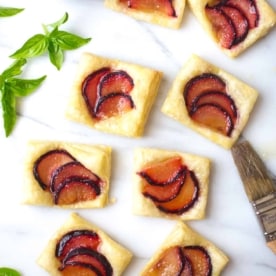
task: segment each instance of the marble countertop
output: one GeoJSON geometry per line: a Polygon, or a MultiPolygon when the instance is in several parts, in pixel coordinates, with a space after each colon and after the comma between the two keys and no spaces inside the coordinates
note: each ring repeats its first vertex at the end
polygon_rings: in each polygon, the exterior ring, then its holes
{"type": "MultiPolygon", "coordinates": [[[[276,173],[276,129],[275,125],[276,111],[276,61],[275,57],[276,41],[276,29],[272,30],[269,34],[236,59],[231,59],[223,54],[210,39],[187,7],[180,30],[174,30],[135,20],[127,16],[105,8],[102,0],[70,0],[48,1],[26,0],[3,0],[0,5],[26,8],[23,12],[13,17],[0,18],[0,73],[11,63],[10,55],[23,44],[25,40],[36,33],[42,32],[41,24],[54,22],[68,11],[69,21],[63,25],[62,29],[87,37],[92,37],[91,42],[81,48],[66,53],[63,67],[59,72],[50,63],[46,55],[32,60],[23,76],[35,78],[46,74],[47,78],[41,87],[33,94],[18,101],[17,105],[18,119],[11,137],[5,138],[2,120],[0,130],[0,162],[1,166],[0,221],[0,266],[7,266],[15,268],[27,276],[48,274],[36,264],[36,260],[53,234],[68,217],[72,210],[29,206],[21,204],[22,171],[26,142],[33,139],[60,140],[84,143],[111,145],[113,149],[111,186],[110,197],[116,199],[115,203],[98,210],[76,210],[80,215],[101,227],[106,232],[133,252],[135,257],[123,275],[130,276],[137,275],[148,259],[155,251],[173,228],[175,222],[162,219],[134,216],[131,212],[131,182],[133,150],[138,147],[152,147],[198,154],[210,158],[212,162],[212,169],[206,218],[202,220],[186,222],[193,228],[220,248],[228,255],[230,261],[222,274],[226,276],[271,276],[276,274],[276,256],[267,248],[259,225],[246,196],[229,150],[225,150],[161,113],[160,108],[177,73],[192,53],[196,54],[234,75],[258,90],[260,96],[243,136],[249,140],[260,154],[270,169],[276,173]],[[164,75],[158,95],[153,107],[142,138],[135,139],[106,134],[66,120],[64,110],[80,56],[84,51],[149,67],[162,71],[164,75]]],[[[276,10],[276,2],[271,0],[269,2],[276,10]]]]}

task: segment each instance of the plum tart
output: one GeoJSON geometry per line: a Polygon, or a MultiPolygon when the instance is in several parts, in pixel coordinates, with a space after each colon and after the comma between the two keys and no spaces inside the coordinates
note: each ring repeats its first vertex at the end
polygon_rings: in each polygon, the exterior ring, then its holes
{"type": "Polygon", "coordinates": [[[25,165],[24,188],[24,203],[31,204],[57,206],[68,208],[90,208],[103,207],[107,204],[109,187],[111,154],[111,148],[107,146],[93,146],[81,144],[73,144],[62,142],[30,141],[27,150],[27,156],[25,165]]]}
{"type": "Polygon", "coordinates": [[[83,275],[92,276],[117,276],[121,275],[131,260],[132,258],[132,253],[127,249],[115,241],[104,232],[100,228],[81,217],[77,213],[72,213],[69,218],[59,230],[54,235],[50,240],[37,261],[38,264],[53,276],[79,276],[83,275]]]}
{"type": "Polygon", "coordinates": [[[266,1],[262,0],[189,0],[189,4],[191,9],[204,28],[213,39],[226,54],[231,57],[236,57],[262,37],[265,36],[276,23],[276,12],[270,7],[266,1]]]}
{"type": "Polygon", "coordinates": [[[140,275],[143,276],[150,276],[161,275],[172,276],[176,275],[191,276],[219,276],[221,272],[229,261],[227,256],[211,242],[206,239],[182,222],[178,222],[175,227],[157,251],[151,258],[142,271],[140,275]]]}
{"type": "Polygon", "coordinates": [[[207,138],[227,149],[231,148],[237,139],[247,123],[258,96],[258,92],[253,88],[221,69],[207,62],[193,54],[177,75],[173,84],[162,107],[162,112],[198,132],[207,138]]]}
{"type": "Polygon", "coordinates": [[[147,119],[152,106],[158,91],[162,75],[160,72],[144,67],[115,60],[108,59],[88,53],[83,53],[79,66],[66,113],[68,119],[81,123],[101,131],[132,137],[142,136],[147,119]]]}
{"type": "Polygon", "coordinates": [[[151,0],[153,1],[145,0],[105,0],[105,6],[112,9],[123,13],[136,19],[145,21],[151,23],[160,25],[165,27],[177,29],[180,27],[182,20],[184,12],[186,0],[151,0]]]}
{"type": "Polygon", "coordinates": [[[146,148],[140,148],[135,150],[134,163],[134,189],[133,212],[137,215],[154,216],[175,219],[181,219],[185,220],[192,219],[200,219],[204,218],[207,201],[210,167],[210,162],[207,158],[180,152],[146,148]]]}

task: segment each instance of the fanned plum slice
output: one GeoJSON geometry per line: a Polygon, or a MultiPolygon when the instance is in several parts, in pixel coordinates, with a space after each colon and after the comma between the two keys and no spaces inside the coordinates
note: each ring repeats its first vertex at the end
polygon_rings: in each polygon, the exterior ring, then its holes
{"type": "Polygon", "coordinates": [[[212,272],[212,266],[211,259],[208,253],[204,247],[200,246],[186,246],[182,249],[186,258],[190,261],[192,268],[193,275],[200,276],[211,276],[212,272]]]}
{"type": "Polygon", "coordinates": [[[95,117],[95,108],[98,97],[98,86],[100,81],[103,76],[110,72],[109,68],[104,67],[94,72],[86,77],[82,84],[82,94],[89,111],[92,117],[95,117]]]}
{"type": "Polygon", "coordinates": [[[183,254],[184,255],[185,263],[184,267],[180,275],[181,276],[193,276],[197,274],[193,274],[192,266],[190,260],[183,254]]]}
{"type": "Polygon", "coordinates": [[[134,109],[134,104],[131,97],[128,95],[124,93],[112,93],[107,95],[100,98],[96,107],[96,115],[98,119],[104,119],[124,113],[131,110],[133,107],[134,109]]]}
{"type": "Polygon", "coordinates": [[[194,111],[194,112],[190,114],[191,118],[196,122],[208,128],[210,128],[226,136],[230,136],[232,132],[233,128],[233,123],[231,117],[227,111],[220,106],[215,104],[202,104],[197,107],[194,111]]]}
{"type": "Polygon", "coordinates": [[[142,276],[149,276],[168,275],[182,275],[179,273],[181,273],[184,267],[184,262],[185,262],[181,247],[177,246],[172,247],[168,248],[167,249],[163,251],[158,259],[152,266],[152,267],[143,273],[142,276]]]}
{"type": "Polygon", "coordinates": [[[58,186],[53,195],[54,195],[54,203],[60,205],[73,204],[78,202],[92,200],[96,198],[101,192],[101,190],[97,182],[95,182],[89,179],[85,179],[74,177],[72,177],[67,179],[58,186]]]}
{"type": "Polygon", "coordinates": [[[177,156],[176,156],[160,162],[152,164],[146,167],[141,171],[137,173],[139,175],[145,179],[149,184],[154,185],[158,185],[163,186],[171,183],[175,181],[179,174],[183,169],[182,161],[181,157],[177,156]]]}
{"type": "Polygon", "coordinates": [[[94,182],[100,184],[101,182],[100,178],[95,174],[84,166],[79,162],[77,161],[72,161],[74,162],[67,163],[63,165],[58,168],[53,172],[52,177],[50,188],[51,192],[53,192],[57,189],[59,185],[65,181],[67,179],[74,177],[80,179],[89,179],[94,182]]]}
{"type": "Polygon", "coordinates": [[[254,28],[258,26],[259,17],[259,13],[256,5],[256,1],[254,0],[227,0],[225,4],[230,5],[236,8],[242,12],[247,19],[249,24],[249,28],[251,29],[254,28]]]}
{"type": "Polygon", "coordinates": [[[228,112],[231,117],[233,124],[235,124],[237,117],[237,109],[235,103],[231,97],[227,94],[215,91],[210,91],[212,92],[207,92],[203,93],[194,99],[193,103],[193,107],[192,110],[198,108],[196,107],[205,104],[213,104],[221,106],[222,108],[228,112]]]}
{"type": "Polygon", "coordinates": [[[36,179],[43,190],[47,190],[51,187],[50,186],[52,175],[52,173],[59,167],[69,162],[75,161],[75,158],[65,150],[56,149],[47,152],[41,156],[35,161],[33,169],[33,173],[35,178],[36,179]]]}
{"type": "Polygon", "coordinates": [[[139,10],[159,11],[160,12],[166,14],[167,16],[176,17],[175,9],[174,8],[172,2],[172,0],[129,0],[128,3],[128,7],[131,8],[139,10]]]}
{"type": "Polygon", "coordinates": [[[65,268],[61,271],[60,272],[62,276],[102,276],[102,275],[99,270],[98,270],[93,266],[92,265],[79,262],[73,262],[63,267],[65,268]]]}
{"type": "Polygon", "coordinates": [[[110,263],[106,257],[102,254],[96,251],[84,247],[80,247],[74,249],[70,251],[64,259],[60,268],[60,270],[63,270],[67,265],[78,262],[76,263],[88,264],[92,266],[97,269],[100,273],[100,275],[107,276],[112,275],[113,271],[112,267],[110,263]]]}
{"type": "Polygon", "coordinates": [[[184,92],[184,97],[188,112],[190,112],[192,108],[193,104],[193,101],[201,94],[206,92],[215,91],[219,91],[223,93],[226,93],[226,85],[224,81],[221,78],[214,74],[210,73],[204,73],[202,74],[194,77],[188,81],[185,87],[184,92]]]}
{"type": "Polygon", "coordinates": [[[237,45],[239,43],[244,40],[247,35],[249,30],[249,26],[247,18],[243,15],[243,13],[236,8],[231,6],[225,5],[226,6],[222,6],[221,8],[226,15],[230,18],[234,26],[236,33],[236,37],[233,43],[235,45],[237,45]]]}
{"type": "Polygon", "coordinates": [[[163,212],[168,213],[177,214],[181,214],[183,213],[192,207],[196,201],[198,197],[199,191],[199,184],[197,179],[195,175],[192,171],[187,171],[184,184],[181,189],[179,193],[175,198],[170,201],[162,203],[158,203],[156,204],[157,208],[163,212]]]}
{"type": "Polygon", "coordinates": [[[134,83],[132,78],[124,71],[119,70],[121,71],[116,71],[106,74],[101,80],[98,87],[99,88],[98,93],[101,97],[105,96],[112,93],[124,93],[129,94],[133,88],[134,87],[134,83]]]}
{"type": "Polygon", "coordinates": [[[233,45],[236,39],[236,31],[233,23],[230,17],[225,14],[219,7],[212,7],[206,6],[205,8],[206,14],[212,25],[217,36],[219,43],[223,48],[230,49],[233,45]]]}
{"type": "Polygon", "coordinates": [[[88,248],[92,250],[97,250],[101,242],[101,240],[97,233],[93,231],[84,229],[80,229],[82,230],[74,230],[67,233],[62,236],[58,242],[56,246],[55,252],[55,256],[60,260],[64,260],[63,259],[71,250],[76,248],[79,247],[83,247],[88,248]]]}
{"type": "Polygon", "coordinates": [[[171,183],[170,184],[161,186],[153,185],[146,183],[145,184],[142,191],[144,196],[149,198],[153,200],[155,202],[166,202],[171,200],[175,198],[179,193],[185,181],[185,171],[182,172],[184,173],[179,174],[177,178],[171,183]]]}

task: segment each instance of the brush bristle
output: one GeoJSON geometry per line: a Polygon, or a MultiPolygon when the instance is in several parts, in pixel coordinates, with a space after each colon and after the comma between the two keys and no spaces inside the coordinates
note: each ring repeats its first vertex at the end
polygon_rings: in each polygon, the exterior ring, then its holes
{"type": "Polygon", "coordinates": [[[247,195],[250,201],[254,201],[274,192],[275,192],[275,188],[272,180],[263,162],[257,153],[248,141],[242,141],[234,145],[231,150],[234,161],[238,170],[245,189],[247,195]]]}

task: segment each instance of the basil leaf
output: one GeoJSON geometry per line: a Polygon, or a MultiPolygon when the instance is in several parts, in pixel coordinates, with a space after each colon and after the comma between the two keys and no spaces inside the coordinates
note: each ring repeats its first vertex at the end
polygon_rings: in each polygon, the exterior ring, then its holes
{"type": "Polygon", "coordinates": [[[0,276],[20,276],[20,273],[14,269],[6,267],[1,267],[0,270],[0,276]]]}
{"type": "Polygon", "coordinates": [[[51,35],[51,39],[56,43],[64,50],[71,50],[76,49],[88,43],[91,39],[92,38],[83,38],[74,34],[64,31],[55,30],[51,35]]]}
{"type": "Polygon", "coordinates": [[[6,89],[3,91],[2,92],[2,98],[1,98],[3,117],[5,133],[6,137],[10,135],[15,125],[16,121],[16,104],[15,95],[10,90],[6,89]]]}
{"type": "MultiPolygon", "coordinates": [[[[0,75],[0,93],[2,90],[3,89],[4,89],[5,78],[4,80],[3,76],[0,75]]],[[[0,95],[0,97],[1,97],[1,93],[0,95]]],[[[0,99],[1,99],[1,98],[0,98],[0,99]]]]}
{"type": "Polygon", "coordinates": [[[21,274],[19,272],[14,269],[6,267],[1,267],[0,270],[0,276],[20,276],[21,274]]]}
{"type": "Polygon", "coordinates": [[[20,97],[27,96],[36,90],[44,80],[47,77],[45,76],[42,77],[37,79],[22,79],[14,78],[6,82],[6,84],[5,84],[8,90],[9,91],[10,91],[16,96],[20,97]]]}
{"type": "Polygon", "coordinates": [[[64,55],[63,51],[60,46],[56,44],[51,40],[49,42],[48,51],[50,60],[53,65],[54,65],[59,71],[64,61],[64,55]]]}
{"type": "Polygon", "coordinates": [[[0,7],[0,17],[7,17],[15,15],[19,13],[24,10],[23,8],[19,8],[5,7],[0,7]]]}
{"type": "Polygon", "coordinates": [[[3,71],[2,76],[3,82],[6,79],[10,78],[14,76],[20,75],[22,72],[22,71],[21,67],[25,65],[27,61],[25,60],[27,59],[18,59],[9,67],[5,70],[3,71]]]}
{"type": "Polygon", "coordinates": [[[17,59],[24,58],[29,58],[41,55],[45,52],[48,46],[48,37],[42,34],[36,34],[25,42],[22,47],[15,52],[10,57],[17,59]]]}
{"type": "Polygon", "coordinates": [[[46,25],[47,26],[49,26],[53,28],[58,28],[58,27],[66,22],[67,22],[67,21],[69,17],[68,13],[66,12],[63,17],[59,20],[57,22],[46,25]]]}

